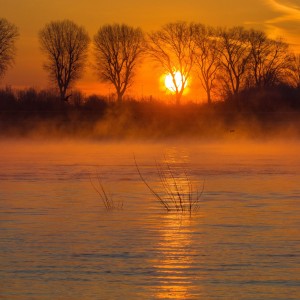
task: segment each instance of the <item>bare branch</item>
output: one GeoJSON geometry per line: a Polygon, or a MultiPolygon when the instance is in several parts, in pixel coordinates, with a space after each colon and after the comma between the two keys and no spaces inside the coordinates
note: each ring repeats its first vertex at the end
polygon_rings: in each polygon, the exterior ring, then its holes
{"type": "Polygon", "coordinates": [[[264,33],[259,31],[251,30],[249,35],[249,39],[251,48],[251,57],[249,71],[250,72],[249,79],[251,84],[258,88],[265,87],[271,87],[281,83],[285,82],[288,74],[291,70],[293,58],[289,52],[287,44],[280,40],[273,40],[268,38],[264,33]]]}
{"type": "Polygon", "coordinates": [[[212,104],[211,103],[212,92],[215,87],[215,82],[221,67],[220,57],[220,53],[218,50],[218,41],[216,35],[216,30],[205,26],[201,24],[196,24],[195,27],[196,29],[195,40],[197,52],[196,59],[196,64],[198,68],[199,72],[199,76],[202,86],[206,92],[208,104],[212,104]]]}
{"type": "Polygon", "coordinates": [[[234,27],[228,30],[226,29],[220,29],[218,34],[219,38],[219,50],[221,58],[221,77],[226,94],[232,96],[232,95],[236,96],[239,92],[241,88],[245,85],[247,74],[247,69],[249,64],[251,52],[250,54],[249,40],[248,37],[249,32],[241,27],[234,27]]]}
{"type": "Polygon", "coordinates": [[[5,19],[0,19],[0,77],[2,77],[9,67],[11,67],[13,63],[15,55],[16,50],[15,45],[16,39],[17,39],[19,35],[18,30],[16,26],[10,23],[5,19]]]}

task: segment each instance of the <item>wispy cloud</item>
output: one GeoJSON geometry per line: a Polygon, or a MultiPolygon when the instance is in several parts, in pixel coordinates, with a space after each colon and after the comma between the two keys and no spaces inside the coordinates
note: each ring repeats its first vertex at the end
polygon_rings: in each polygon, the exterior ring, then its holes
{"type": "Polygon", "coordinates": [[[265,0],[267,4],[273,11],[277,13],[277,16],[272,18],[265,21],[265,24],[268,34],[273,37],[279,37],[277,36],[283,37],[290,43],[291,43],[295,50],[300,51],[300,39],[299,35],[300,21],[300,5],[299,0],[295,1],[277,0],[265,0]]]}
{"type": "Polygon", "coordinates": [[[267,23],[274,24],[289,21],[300,21],[300,8],[298,4],[289,1],[283,2],[285,1],[271,0],[266,0],[270,7],[276,11],[280,12],[282,15],[279,16],[274,18],[267,21],[267,23]]]}

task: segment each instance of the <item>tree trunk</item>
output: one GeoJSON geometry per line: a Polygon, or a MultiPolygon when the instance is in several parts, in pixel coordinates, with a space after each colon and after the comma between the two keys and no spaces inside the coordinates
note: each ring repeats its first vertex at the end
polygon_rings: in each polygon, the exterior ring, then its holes
{"type": "Polygon", "coordinates": [[[123,97],[122,93],[118,92],[117,95],[117,101],[118,103],[122,103],[123,97]]]}
{"type": "Polygon", "coordinates": [[[60,98],[62,102],[66,101],[66,98],[65,100],[66,97],[65,98],[66,93],[64,90],[60,90],[60,98]]]}
{"type": "Polygon", "coordinates": [[[66,96],[66,94],[67,90],[65,88],[61,87],[60,88],[60,98],[62,102],[67,102],[69,97],[70,96],[66,96]]]}
{"type": "Polygon", "coordinates": [[[180,105],[181,94],[179,93],[177,93],[176,96],[176,105],[180,105]]]}
{"type": "Polygon", "coordinates": [[[211,99],[210,91],[208,89],[207,94],[207,100],[209,105],[211,105],[212,102],[211,99]]]}

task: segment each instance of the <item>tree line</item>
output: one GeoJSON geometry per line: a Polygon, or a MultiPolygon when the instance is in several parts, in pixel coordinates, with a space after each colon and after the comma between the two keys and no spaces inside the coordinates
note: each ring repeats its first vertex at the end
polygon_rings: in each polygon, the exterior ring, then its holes
{"type": "MultiPolygon", "coordinates": [[[[39,32],[39,42],[46,59],[44,66],[51,80],[58,89],[62,101],[68,101],[71,95],[70,90],[74,84],[83,74],[86,65],[89,47],[92,41],[94,57],[94,67],[101,81],[110,83],[114,87],[118,102],[122,102],[123,96],[134,81],[137,68],[145,58],[149,58],[161,67],[163,72],[172,76],[176,103],[179,104],[187,83],[192,73],[197,75],[206,94],[207,101],[210,105],[214,98],[235,99],[241,92],[251,88],[258,89],[267,89],[282,85],[300,89],[300,56],[291,52],[288,44],[281,39],[271,39],[262,31],[240,27],[224,28],[217,28],[195,23],[181,22],[167,23],[158,30],[145,34],[142,29],[122,24],[102,25],[91,41],[86,29],[69,20],[48,22],[39,32]],[[178,71],[182,75],[179,83],[175,76],[178,71]]],[[[15,42],[19,35],[18,30],[15,26],[4,19],[0,19],[0,77],[11,66],[15,55],[15,42]]]]}

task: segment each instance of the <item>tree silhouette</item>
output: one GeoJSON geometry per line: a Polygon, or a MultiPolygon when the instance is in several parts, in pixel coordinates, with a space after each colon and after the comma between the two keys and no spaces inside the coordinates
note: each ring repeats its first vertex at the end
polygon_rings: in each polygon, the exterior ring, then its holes
{"type": "Polygon", "coordinates": [[[291,76],[291,84],[298,89],[300,89],[300,54],[296,54],[298,55],[293,55],[292,57],[293,61],[292,59],[291,76]]]}
{"type": "Polygon", "coordinates": [[[216,36],[216,32],[213,28],[205,26],[201,24],[197,24],[194,39],[195,37],[196,51],[196,58],[195,62],[198,69],[199,76],[202,86],[206,93],[207,97],[208,104],[211,104],[211,97],[212,91],[215,85],[220,67],[220,53],[218,50],[218,41],[216,36]]]}
{"type": "Polygon", "coordinates": [[[49,73],[50,79],[58,85],[60,96],[62,101],[67,101],[71,94],[67,95],[67,91],[74,82],[81,77],[82,73],[87,57],[87,52],[90,39],[85,29],[68,20],[58,21],[49,23],[40,31],[39,36],[42,51],[46,54],[48,62],[43,66],[49,73]]]}
{"type": "Polygon", "coordinates": [[[219,44],[218,48],[220,53],[221,61],[221,68],[222,72],[221,75],[223,86],[224,92],[229,96],[235,96],[239,93],[240,89],[244,86],[247,78],[247,73],[250,57],[250,51],[248,35],[248,31],[247,31],[241,27],[234,27],[228,30],[224,29],[219,30],[219,44]]]}
{"type": "Polygon", "coordinates": [[[137,65],[141,57],[144,47],[144,37],[141,29],[128,26],[124,24],[116,24],[112,25],[105,25],[100,28],[94,38],[94,47],[96,63],[96,69],[99,76],[102,81],[112,83],[116,90],[118,102],[122,102],[123,97],[128,87],[132,84],[137,65]]]}
{"type": "Polygon", "coordinates": [[[169,23],[165,25],[159,30],[148,35],[149,40],[148,45],[148,52],[153,59],[161,65],[165,73],[171,74],[173,83],[175,89],[176,103],[180,105],[180,101],[187,83],[190,77],[191,70],[195,61],[195,44],[194,40],[195,28],[194,24],[189,24],[185,22],[177,22],[175,23],[169,23]],[[181,77],[181,82],[176,81],[176,73],[180,71],[181,77]]]}
{"type": "Polygon", "coordinates": [[[254,86],[259,88],[264,87],[271,87],[281,83],[285,82],[292,67],[293,63],[293,58],[290,53],[288,49],[288,44],[287,44],[280,40],[273,40],[268,38],[264,32],[253,30],[249,31],[249,39],[251,52],[250,53],[250,63],[249,68],[251,80],[254,81],[254,86]]]}
{"type": "Polygon", "coordinates": [[[10,23],[5,19],[1,18],[0,21],[0,77],[2,77],[9,67],[12,65],[15,54],[15,42],[17,38],[19,35],[18,30],[16,26],[10,23]]]}

